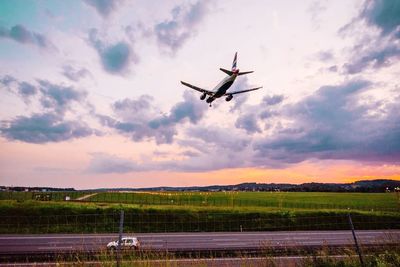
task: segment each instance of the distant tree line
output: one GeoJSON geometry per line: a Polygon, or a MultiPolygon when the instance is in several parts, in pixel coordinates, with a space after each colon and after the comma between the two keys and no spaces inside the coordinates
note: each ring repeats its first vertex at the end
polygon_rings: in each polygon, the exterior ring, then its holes
{"type": "MultiPolygon", "coordinates": [[[[350,183],[314,183],[292,184],[260,183],[245,183],[234,185],[217,185],[198,187],[199,186],[189,187],[162,187],[140,188],[105,188],[86,190],[84,191],[95,191],[99,192],[104,191],[199,191],[203,192],[234,191],[275,191],[298,192],[366,192],[371,193],[394,192],[400,192],[400,181],[384,179],[377,179],[375,180],[363,180],[350,183]]],[[[50,191],[78,191],[73,188],[34,187],[24,187],[18,186],[14,187],[0,186],[0,191],[33,191],[37,192],[50,191]]]]}

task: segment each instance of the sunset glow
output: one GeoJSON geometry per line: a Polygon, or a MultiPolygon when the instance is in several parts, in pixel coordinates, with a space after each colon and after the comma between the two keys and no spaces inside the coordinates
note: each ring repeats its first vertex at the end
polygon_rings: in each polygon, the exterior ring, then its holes
{"type": "Polygon", "coordinates": [[[265,183],[346,182],[368,179],[400,179],[400,26],[398,1],[347,1],[254,1],[248,5],[240,1],[110,1],[81,0],[65,1],[2,0],[0,6],[0,185],[41,186],[84,188],[217,185],[251,182],[265,183]],[[262,85],[264,89],[234,96],[230,103],[220,97],[210,109],[199,93],[181,85],[181,79],[211,90],[225,75],[219,68],[230,68],[234,52],[238,52],[238,67],[241,71],[254,70],[252,74],[238,77],[231,90],[242,90],[262,85]]]}

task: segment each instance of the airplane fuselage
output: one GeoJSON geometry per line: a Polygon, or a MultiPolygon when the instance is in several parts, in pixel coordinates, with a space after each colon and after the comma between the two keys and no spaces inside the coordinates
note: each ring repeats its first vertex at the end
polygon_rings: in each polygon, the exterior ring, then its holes
{"type": "Polygon", "coordinates": [[[215,86],[213,90],[208,90],[188,83],[183,81],[180,82],[184,85],[188,87],[201,93],[200,100],[205,100],[211,108],[211,104],[214,100],[223,96],[226,96],[225,100],[228,102],[232,100],[234,95],[248,92],[260,89],[261,87],[253,88],[244,90],[240,90],[227,92],[230,87],[231,87],[235,80],[238,76],[248,74],[254,71],[248,71],[240,72],[237,66],[237,54],[236,52],[233,61],[231,70],[220,68],[221,71],[228,75],[216,86],[215,86]]]}
{"type": "Polygon", "coordinates": [[[207,98],[207,103],[210,103],[214,101],[215,99],[225,95],[226,92],[231,86],[234,82],[238,75],[236,73],[233,74],[224,78],[213,90],[214,94],[207,98]]]}

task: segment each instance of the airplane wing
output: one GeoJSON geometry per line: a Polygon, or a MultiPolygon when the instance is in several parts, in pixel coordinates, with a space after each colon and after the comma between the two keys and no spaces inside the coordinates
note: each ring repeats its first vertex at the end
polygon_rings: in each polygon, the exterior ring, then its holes
{"type": "Polygon", "coordinates": [[[188,87],[190,87],[190,88],[200,92],[204,93],[208,95],[213,95],[214,93],[214,92],[204,89],[201,88],[190,84],[185,82],[181,81],[182,84],[188,87]]]}
{"type": "Polygon", "coordinates": [[[240,91],[228,92],[223,95],[225,96],[237,94],[243,93],[256,90],[263,88],[261,87],[256,87],[258,88],[254,88],[240,91]]]}

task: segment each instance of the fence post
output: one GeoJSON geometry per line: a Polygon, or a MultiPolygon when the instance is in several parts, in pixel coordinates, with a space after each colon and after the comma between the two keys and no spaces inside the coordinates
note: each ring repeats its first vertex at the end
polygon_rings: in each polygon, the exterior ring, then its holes
{"type": "Polygon", "coordinates": [[[123,230],[124,214],[124,210],[121,210],[120,215],[119,233],[118,245],[117,250],[117,266],[119,267],[121,262],[121,248],[122,238],[123,230]]]}
{"type": "Polygon", "coordinates": [[[357,238],[355,232],[354,227],[350,213],[348,213],[348,217],[350,226],[352,231],[352,233],[354,240],[357,252],[358,253],[361,266],[363,267],[365,266],[362,256],[360,248],[358,244],[357,238]]]}

